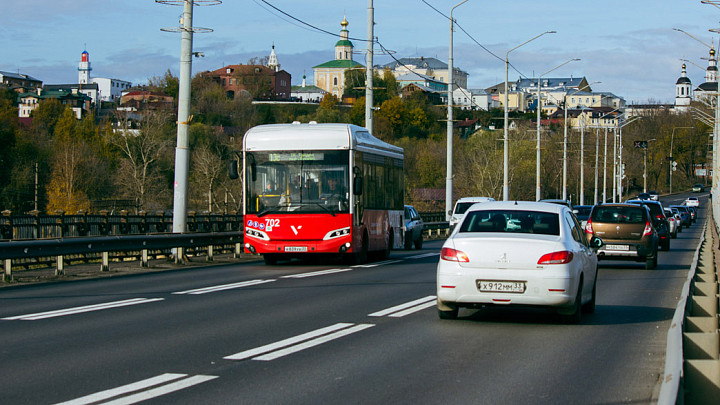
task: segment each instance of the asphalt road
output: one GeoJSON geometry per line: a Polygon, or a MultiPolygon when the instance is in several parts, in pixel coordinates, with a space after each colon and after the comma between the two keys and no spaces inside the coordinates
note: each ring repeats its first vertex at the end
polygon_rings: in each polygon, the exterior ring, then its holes
{"type": "Polygon", "coordinates": [[[435,272],[441,241],[426,242],[422,251],[395,251],[388,260],[356,268],[332,261],[282,263],[268,267],[259,262],[208,267],[0,290],[0,400],[3,404],[80,403],[133,403],[144,400],[154,403],[328,404],[333,403],[496,404],[581,404],[650,403],[657,394],[665,359],[666,334],[706,216],[702,208],[698,222],[672,240],[671,252],[661,252],[657,270],[645,270],[643,263],[602,261],[599,268],[597,312],[585,315],[580,325],[564,325],[549,311],[530,309],[494,308],[461,311],[458,321],[438,320],[434,304],[435,272]]]}

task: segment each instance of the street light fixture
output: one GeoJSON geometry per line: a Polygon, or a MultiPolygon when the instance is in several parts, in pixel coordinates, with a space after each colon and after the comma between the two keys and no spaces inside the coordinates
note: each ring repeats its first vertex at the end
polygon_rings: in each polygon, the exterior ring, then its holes
{"type": "Polygon", "coordinates": [[[447,118],[447,135],[446,182],[446,191],[445,218],[449,221],[452,212],[453,192],[453,173],[452,169],[453,157],[453,82],[453,26],[454,22],[453,15],[455,9],[469,0],[464,0],[451,8],[450,16],[449,47],[448,74],[448,95],[447,118]]]}
{"type": "Polygon", "coordinates": [[[505,63],[505,86],[504,119],[504,143],[503,166],[503,200],[505,201],[509,200],[509,135],[508,128],[509,124],[508,111],[508,77],[509,61],[508,59],[509,53],[530,42],[546,34],[555,33],[557,31],[546,31],[530,39],[511,49],[506,52],[505,63]]]}
{"type": "Polygon", "coordinates": [[[541,96],[540,92],[541,88],[541,78],[555,70],[571,62],[581,60],[577,58],[574,58],[566,61],[559,65],[538,76],[537,89],[537,126],[536,153],[536,201],[541,200],[541,184],[540,180],[541,164],[540,165],[541,151],[540,145],[541,137],[541,96]]]}

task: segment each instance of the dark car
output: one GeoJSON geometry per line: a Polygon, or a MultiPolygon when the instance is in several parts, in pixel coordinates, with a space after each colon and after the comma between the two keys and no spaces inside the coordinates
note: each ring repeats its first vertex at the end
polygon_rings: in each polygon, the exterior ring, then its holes
{"type": "Polygon", "coordinates": [[[404,228],[405,232],[404,237],[404,248],[410,250],[414,243],[415,249],[422,249],[424,224],[418,212],[413,206],[405,205],[404,208],[404,228]]]}
{"type": "Polygon", "coordinates": [[[572,208],[573,212],[580,223],[583,227],[589,217],[593,207],[592,205],[577,205],[572,208]]]}
{"type": "Polygon", "coordinates": [[[637,204],[646,206],[650,211],[652,222],[658,234],[659,240],[658,238],[659,247],[663,250],[670,250],[670,244],[671,238],[669,221],[665,215],[664,208],[660,202],[651,200],[630,200],[625,203],[637,204]]]}
{"type": "Polygon", "coordinates": [[[598,260],[628,260],[644,262],[646,269],[654,269],[657,265],[658,236],[653,224],[650,211],[646,205],[636,204],[622,204],[604,204],[594,206],[585,227],[586,240],[590,241],[594,236],[599,238],[604,242],[597,252],[598,260]]]}
{"type": "Polygon", "coordinates": [[[704,185],[699,183],[696,184],[692,186],[692,191],[695,192],[703,192],[704,190],[704,185]]]}
{"type": "Polygon", "coordinates": [[[639,193],[636,198],[638,200],[650,200],[652,199],[650,194],[648,193],[639,193]]]}
{"type": "Polygon", "coordinates": [[[658,201],[659,200],[659,196],[658,192],[653,190],[654,191],[649,191],[648,194],[650,195],[650,199],[654,201],[658,201]]]}

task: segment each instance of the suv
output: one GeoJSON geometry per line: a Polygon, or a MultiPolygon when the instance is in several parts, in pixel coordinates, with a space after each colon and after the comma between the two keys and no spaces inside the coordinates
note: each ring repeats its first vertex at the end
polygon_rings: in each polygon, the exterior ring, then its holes
{"type": "Polygon", "coordinates": [[[692,191],[695,192],[703,192],[704,190],[704,185],[699,183],[696,184],[692,186],[692,191]]]}
{"type": "Polygon", "coordinates": [[[483,203],[487,202],[496,201],[490,197],[463,197],[458,200],[455,204],[454,208],[449,221],[449,225],[451,230],[458,224],[462,222],[466,211],[475,203],[483,203]]]}
{"type": "Polygon", "coordinates": [[[595,206],[592,211],[585,227],[585,234],[588,242],[595,236],[602,239],[603,245],[597,252],[598,260],[629,260],[645,262],[645,269],[653,269],[657,267],[658,236],[653,224],[650,212],[646,205],[630,204],[619,204],[604,204],[595,206]]]}
{"type": "Polygon", "coordinates": [[[411,249],[413,244],[415,245],[416,249],[422,249],[424,224],[417,210],[412,205],[405,205],[404,208],[404,245],[405,249],[411,249]]]}
{"type": "Polygon", "coordinates": [[[629,200],[625,202],[627,203],[643,205],[647,206],[650,212],[653,226],[658,234],[659,240],[658,238],[659,247],[663,250],[670,250],[670,242],[671,238],[669,221],[665,215],[664,208],[660,202],[649,200],[629,200]]]}

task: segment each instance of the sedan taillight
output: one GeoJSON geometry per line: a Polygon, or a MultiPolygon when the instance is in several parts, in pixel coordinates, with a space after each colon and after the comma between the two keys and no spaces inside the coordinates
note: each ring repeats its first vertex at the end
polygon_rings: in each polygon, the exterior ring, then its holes
{"type": "Polygon", "coordinates": [[[463,252],[455,249],[443,247],[441,251],[441,260],[460,262],[469,262],[468,256],[463,252]]]}
{"type": "Polygon", "coordinates": [[[550,253],[544,255],[539,259],[537,264],[566,264],[572,261],[573,257],[573,253],[569,251],[560,251],[556,252],[550,253]]]}

